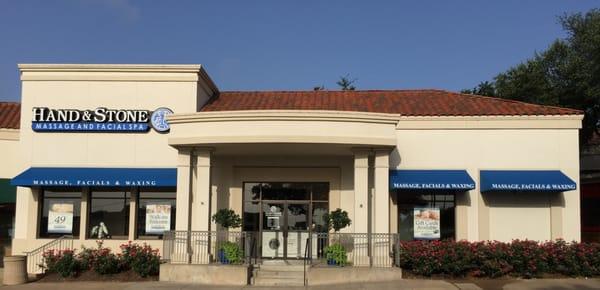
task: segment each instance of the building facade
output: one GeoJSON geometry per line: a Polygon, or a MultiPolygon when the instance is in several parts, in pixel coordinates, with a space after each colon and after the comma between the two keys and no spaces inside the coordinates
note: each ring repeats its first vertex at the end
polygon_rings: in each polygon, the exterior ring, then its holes
{"type": "Polygon", "coordinates": [[[127,240],[143,241],[161,249],[163,232],[170,230],[191,231],[214,231],[220,229],[210,218],[219,209],[230,208],[243,217],[242,231],[258,233],[262,258],[299,258],[310,232],[328,231],[323,215],[338,208],[348,212],[352,224],[340,231],[350,233],[398,233],[401,239],[502,240],[520,239],[547,240],[555,239],[580,240],[579,152],[578,133],[583,115],[580,111],[435,90],[355,91],[221,92],[200,65],[91,65],[21,64],[22,95],[18,159],[12,184],[18,186],[13,253],[26,252],[65,234],[75,236],[75,247],[94,245],[99,238],[112,249],[127,240]]]}
{"type": "MultiPolygon", "coordinates": [[[[0,259],[6,255],[10,255],[11,251],[11,241],[14,236],[15,218],[16,187],[10,184],[11,179],[19,172],[18,160],[19,152],[19,125],[20,105],[17,103],[0,103],[0,150],[2,153],[3,164],[0,168],[0,259]]],[[[1,267],[3,262],[0,262],[1,267]]]]}

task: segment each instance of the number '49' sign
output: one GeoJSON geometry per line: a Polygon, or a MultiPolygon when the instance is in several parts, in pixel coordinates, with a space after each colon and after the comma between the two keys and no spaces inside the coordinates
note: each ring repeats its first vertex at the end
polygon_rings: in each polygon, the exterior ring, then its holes
{"type": "Polygon", "coordinates": [[[73,225],[73,209],[74,207],[72,203],[58,202],[51,202],[50,204],[48,216],[48,232],[51,233],[69,234],[72,233],[73,225]]]}

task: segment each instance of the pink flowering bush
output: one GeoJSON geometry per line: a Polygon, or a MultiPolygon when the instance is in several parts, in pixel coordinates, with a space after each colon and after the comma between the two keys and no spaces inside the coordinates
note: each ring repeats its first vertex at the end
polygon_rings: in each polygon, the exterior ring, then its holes
{"type": "Polygon", "coordinates": [[[47,272],[59,273],[62,277],[72,277],[77,275],[82,269],[80,261],[75,258],[73,250],[48,250],[42,254],[44,262],[43,266],[47,272]]]}
{"type": "Polygon", "coordinates": [[[399,246],[400,254],[400,267],[419,275],[428,276],[439,274],[460,277],[470,275],[478,277],[488,277],[493,278],[508,275],[528,278],[541,276],[543,274],[557,274],[569,276],[581,276],[588,277],[600,275],[600,244],[593,244],[572,242],[568,243],[562,240],[541,243],[527,240],[515,240],[509,243],[493,241],[475,242],[443,240],[445,241],[415,241],[401,242],[399,246]]]}
{"type": "Polygon", "coordinates": [[[149,245],[145,244],[141,246],[130,241],[129,242],[120,246],[122,253],[121,259],[124,263],[124,267],[130,267],[133,271],[137,273],[142,277],[158,275],[159,271],[160,257],[157,249],[152,249],[149,245]]]}
{"type": "Polygon", "coordinates": [[[125,271],[132,270],[137,273],[142,277],[158,275],[160,260],[158,249],[152,249],[148,244],[140,245],[135,243],[129,242],[120,246],[121,253],[114,254],[110,248],[103,247],[101,241],[97,241],[98,245],[96,248],[83,248],[77,255],[74,250],[67,250],[61,251],[51,250],[46,252],[43,256],[46,272],[52,273],[53,272],[59,273],[63,277],[76,276],[83,271],[92,270],[100,274],[114,274],[125,271]]]}

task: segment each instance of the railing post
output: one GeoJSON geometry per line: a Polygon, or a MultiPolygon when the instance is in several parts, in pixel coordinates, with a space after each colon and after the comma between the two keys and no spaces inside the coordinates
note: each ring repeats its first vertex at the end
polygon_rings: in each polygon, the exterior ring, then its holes
{"type": "Polygon", "coordinates": [[[191,234],[192,234],[190,230],[187,230],[186,233],[186,249],[187,259],[187,263],[190,264],[192,263],[192,251],[191,238],[191,234]]]}
{"type": "Polygon", "coordinates": [[[372,246],[372,235],[371,233],[367,233],[367,243],[369,263],[369,267],[373,267],[373,263],[372,246]]]}

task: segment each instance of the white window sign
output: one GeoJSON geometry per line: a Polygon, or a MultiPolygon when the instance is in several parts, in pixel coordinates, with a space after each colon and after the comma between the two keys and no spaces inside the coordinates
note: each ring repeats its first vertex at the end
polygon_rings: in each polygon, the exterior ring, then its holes
{"type": "Polygon", "coordinates": [[[146,211],[145,230],[146,234],[162,234],[166,231],[170,231],[171,219],[171,204],[146,204],[146,211]]]}
{"type": "Polygon", "coordinates": [[[74,205],[71,203],[58,202],[54,202],[50,201],[49,211],[48,216],[48,233],[52,233],[71,234],[73,227],[73,213],[74,205]]]}
{"type": "Polygon", "coordinates": [[[429,208],[415,207],[414,210],[413,220],[414,238],[417,239],[440,239],[440,208],[429,208]]]}

